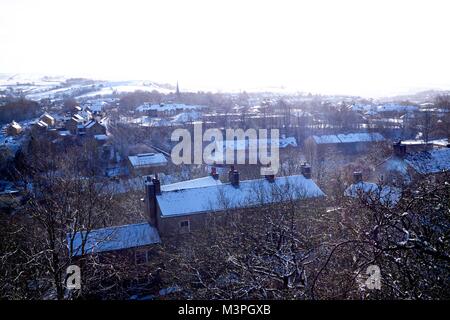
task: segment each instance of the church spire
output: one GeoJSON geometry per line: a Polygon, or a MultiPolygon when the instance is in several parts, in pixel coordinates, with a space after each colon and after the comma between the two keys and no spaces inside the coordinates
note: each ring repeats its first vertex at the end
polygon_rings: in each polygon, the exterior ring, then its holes
{"type": "Polygon", "coordinates": [[[177,80],[176,91],[176,95],[178,99],[180,96],[179,85],[177,80]]]}

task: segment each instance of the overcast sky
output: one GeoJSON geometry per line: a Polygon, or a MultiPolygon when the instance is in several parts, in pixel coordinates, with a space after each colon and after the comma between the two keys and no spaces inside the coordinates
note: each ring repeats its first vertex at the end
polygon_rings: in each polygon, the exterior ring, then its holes
{"type": "Polygon", "coordinates": [[[120,0],[116,1],[82,0],[0,0],[0,72],[15,73],[39,73],[107,78],[142,79],[174,83],[179,80],[181,85],[219,87],[223,89],[265,86],[285,86],[303,91],[368,95],[383,95],[410,89],[435,88],[450,88],[449,1],[384,0],[368,1],[357,0],[271,1],[230,0],[222,1],[172,0],[154,1],[120,0]]]}

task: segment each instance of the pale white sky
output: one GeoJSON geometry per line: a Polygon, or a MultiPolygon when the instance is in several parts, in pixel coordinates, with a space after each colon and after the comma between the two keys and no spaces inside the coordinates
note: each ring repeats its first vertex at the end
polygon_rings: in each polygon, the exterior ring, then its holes
{"type": "Polygon", "coordinates": [[[143,79],[174,83],[178,79],[181,85],[219,87],[223,89],[282,85],[304,91],[369,95],[387,94],[408,89],[419,89],[429,87],[450,88],[450,21],[449,17],[450,1],[427,0],[420,1],[384,0],[368,1],[356,0],[272,1],[230,0],[223,1],[205,0],[164,0],[160,1],[116,0],[0,0],[0,72],[76,75],[106,78],[143,79]]]}

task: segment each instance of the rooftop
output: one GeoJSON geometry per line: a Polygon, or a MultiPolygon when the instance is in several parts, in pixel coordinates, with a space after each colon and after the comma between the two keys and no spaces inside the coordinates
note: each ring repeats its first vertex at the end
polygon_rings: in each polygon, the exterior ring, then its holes
{"type": "Polygon", "coordinates": [[[199,105],[190,105],[171,103],[173,104],[145,104],[140,106],[135,110],[142,112],[142,111],[155,110],[160,111],[181,110],[179,109],[186,110],[192,110],[205,108],[205,106],[199,105]]]}
{"type": "Polygon", "coordinates": [[[370,142],[385,141],[384,137],[379,133],[348,133],[350,134],[327,135],[315,136],[311,136],[317,144],[332,144],[345,143],[366,142],[370,142]]]}
{"type": "Polygon", "coordinates": [[[378,201],[382,204],[390,206],[395,206],[401,198],[401,191],[400,189],[388,186],[381,186],[375,183],[369,182],[357,182],[359,183],[352,184],[345,190],[344,195],[350,197],[357,198],[361,196],[365,196],[371,201],[378,201]]]}
{"type": "Polygon", "coordinates": [[[437,173],[450,170],[450,148],[443,148],[439,149],[435,149],[430,151],[425,151],[406,155],[405,161],[416,170],[419,174],[426,174],[437,173]]]}
{"type": "Polygon", "coordinates": [[[165,157],[162,153],[147,153],[143,154],[139,154],[132,156],[128,156],[128,158],[133,167],[142,167],[163,166],[167,164],[167,161],[165,157]]]}
{"type": "Polygon", "coordinates": [[[177,190],[182,190],[186,189],[199,188],[211,186],[220,185],[222,184],[220,180],[216,179],[215,179],[211,176],[206,176],[208,177],[203,177],[201,178],[178,182],[176,183],[164,185],[161,186],[161,190],[165,192],[177,190]]]}
{"type": "Polygon", "coordinates": [[[55,120],[55,118],[47,113],[43,113],[45,114],[42,114],[40,118],[42,119],[43,118],[47,118],[51,120],[55,120]]]}
{"type": "MultiPolygon", "coordinates": [[[[91,230],[87,236],[84,253],[87,254],[103,252],[114,251],[159,243],[161,242],[157,229],[146,223],[142,223],[138,224],[134,224],[91,230]]],[[[73,244],[73,256],[82,256],[82,242],[86,235],[86,231],[76,232],[73,244]]],[[[67,236],[68,243],[70,243],[70,233],[67,236]]]]}
{"type": "Polygon", "coordinates": [[[312,179],[307,179],[302,175],[293,175],[295,176],[276,177],[274,182],[270,182],[263,178],[254,180],[240,181],[238,188],[228,183],[202,187],[196,187],[179,190],[163,191],[157,198],[162,217],[194,214],[209,211],[222,211],[226,209],[233,209],[251,207],[259,205],[286,201],[320,197],[325,195],[315,183],[312,179]]]}
{"type": "Polygon", "coordinates": [[[104,134],[100,134],[98,135],[94,135],[94,137],[95,139],[100,141],[107,140],[108,140],[108,136],[104,134]]]}

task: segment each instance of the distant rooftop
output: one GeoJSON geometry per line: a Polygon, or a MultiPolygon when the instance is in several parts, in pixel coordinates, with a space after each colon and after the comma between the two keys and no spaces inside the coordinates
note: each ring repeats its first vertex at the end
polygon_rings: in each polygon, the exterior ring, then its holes
{"type": "Polygon", "coordinates": [[[450,148],[443,148],[430,151],[425,151],[406,155],[405,161],[411,166],[420,174],[428,174],[437,173],[450,170],[450,148]]]}
{"type": "MultiPolygon", "coordinates": [[[[161,241],[157,229],[151,226],[147,223],[141,223],[92,230],[88,233],[84,253],[86,254],[113,251],[160,243],[161,241]]],[[[82,256],[82,241],[86,234],[84,230],[83,232],[76,232],[73,244],[73,256],[82,256]]],[[[67,236],[68,243],[70,243],[70,235],[67,236]]]]}
{"type": "Polygon", "coordinates": [[[179,182],[165,185],[161,185],[161,190],[165,192],[169,191],[180,190],[195,188],[199,188],[218,185],[222,184],[220,180],[216,179],[215,179],[211,176],[206,176],[208,177],[203,177],[201,178],[184,181],[179,182]]]}
{"type": "Polygon", "coordinates": [[[128,156],[128,158],[133,167],[140,167],[163,166],[167,164],[167,161],[165,157],[162,153],[146,153],[144,154],[140,154],[132,156],[128,156]]]}
{"type": "Polygon", "coordinates": [[[390,206],[395,206],[401,198],[401,191],[400,189],[388,186],[379,186],[378,184],[370,182],[364,182],[362,181],[351,185],[345,190],[344,195],[355,198],[362,196],[367,197],[368,200],[373,201],[378,201],[382,204],[390,206]]]}
{"type": "Polygon", "coordinates": [[[383,141],[386,139],[379,133],[351,133],[347,134],[329,135],[312,136],[314,140],[317,144],[333,144],[345,143],[368,142],[374,142],[383,141]]]}
{"type": "Polygon", "coordinates": [[[104,134],[100,134],[98,135],[94,135],[94,138],[97,140],[101,141],[108,140],[108,136],[104,134]]]}
{"type": "Polygon", "coordinates": [[[181,110],[193,110],[205,108],[207,106],[197,105],[191,105],[172,103],[170,104],[146,104],[139,106],[136,110],[141,112],[144,111],[153,110],[160,111],[181,110]]]}
{"type": "Polygon", "coordinates": [[[274,182],[270,182],[263,178],[254,180],[240,181],[239,187],[235,187],[229,183],[202,187],[187,188],[182,190],[164,191],[157,197],[158,204],[163,218],[171,216],[195,214],[210,211],[222,211],[226,209],[233,209],[251,207],[259,205],[294,200],[321,197],[325,195],[312,179],[307,179],[302,175],[292,175],[294,176],[276,177],[274,182]]]}
{"type": "Polygon", "coordinates": [[[284,148],[290,146],[297,147],[296,137],[280,137],[278,140],[274,139],[254,139],[232,140],[226,140],[222,141],[224,148],[230,148],[236,150],[244,150],[248,148],[253,144],[258,148],[258,144],[276,145],[280,148],[284,148]]]}

